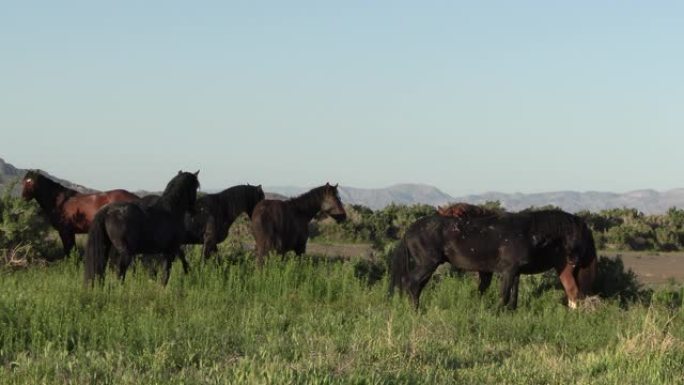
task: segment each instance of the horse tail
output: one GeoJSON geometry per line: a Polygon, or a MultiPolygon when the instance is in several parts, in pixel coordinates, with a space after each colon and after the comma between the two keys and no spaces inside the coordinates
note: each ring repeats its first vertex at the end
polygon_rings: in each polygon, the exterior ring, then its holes
{"type": "Polygon", "coordinates": [[[392,253],[390,261],[390,271],[389,296],[393,295],[395,286],[399,286],[399,291],[404,290],[403,283],[404,278],[409,272],[410,254],[405,237],[403,237],[395,247],[392,253]]]}
{"type": "Polygon", "coordinates": [[[106,215],[108,211],[107,207],[103,207],[96,215],[92,223],[88,234],[88,238],[85,252],[84,271],[84,284],[93,284],[97,275],[101,280],[104,276],[109,251],[111,244],[105,225],[106,215]]]}
{"type": "Polygon", "coordinates": [[[584,254],[580,262],[577,277],[579,288],[583,295],[592,295],[595,289],[594,285],[598,271],[598,259],[594,240],[591,231],[585,224],[583,227],[584,254]]]}

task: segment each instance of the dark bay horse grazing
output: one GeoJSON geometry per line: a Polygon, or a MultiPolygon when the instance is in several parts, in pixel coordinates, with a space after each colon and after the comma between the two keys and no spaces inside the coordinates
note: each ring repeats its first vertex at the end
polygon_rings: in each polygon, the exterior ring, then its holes
{"type": "MultiPolygon", "coordinates": [[[[186,215],[185,223],[186,231],[184,244],[203,244],[203,255],[206,259],[213,253],[218,251],[217,245],[226,239],[231,225],[240,214],[245,213],[251,218],[255,205],[264,199],[265,195],[261,186],[243,185],[238,185],[226,189],[218,193],[201,195],[197,198],[194,213],[186,215]]],[[[160,198],[156,195],[149,195],[142,198],[145,203],[151,204],[160,198]]]]}
{"type": "Polygon", "coordinates": [[[396,286],[410,295],[414,306],[418,306],[421,291],[437,267],[444,262],[449,262],[454,266],[463,270],[501,273],[503,277],[500,291],[502,304],[514,310],[517,306],[518,287],[520,274],[536,274],[554,268],[558,274],[567,296],[569,306],[575,309],[578,300],[591,291],[596,272],[596,252],[593,237],[590,230],[580,217],[558,210],[544,210],[475,218],[456,218],[438,215],[423,217],[410,226],[392,255],[390,283],[390,294],[396,286]]]}
{"type": "Polygon", "coordinates": [[[320,212],[331,216],[335,221],[340,222],[346,220],[346,213],[340,199],[337,187],[327,184],[315,188],[297,197],[282,201],[276,200],[263,200],[257,204],[253,211],[251,225],[256,244],[256,256],[259,264],[263,263],[263,257],[271,251],[281,254],[292,251],[299,255],[305,252],[309,233],[308,224],[320,212]]]}
{"type": "Polygon", "coordinates": [[[81,193],[63,186],[36,170],[30,170],[25,175],[22,181],[22,197],[26,200],[35,199],[48,218],[50,223],[58,232],[62,242],[65,255],[68,256],[75,243],[75,234],[87,233],[97,212],[102,206],[114,202],[124,202],[137,201],[139,197],[125,190],[120,189],[88,194],[81,193]]]}
{"type": "Polygon", "coordinates": [[[160,198],[150,205],[143,202],[120,202],[107,205],[98,212],[89,231],[85,257],[85,269],[84,273],[85,283],[94,283],[96,276],[103,280],[109,252],[112,247],[119,253],[119,277],[123,280],[135,254],[163,254],[165,261],[164,285],[168,282],[172,263],[177,256],[182,259],[184,270],[188,268],[181,248],[185,233],[184,219],[186,213],[194,208],[199,184],[197,177],[199,171],[194,173],[180,172],[169,182],[160,198]]]}
{"type": "MultiPolygon", "coordinates": [[[[437,211],[439,215],[465,219],[487,217],[499,215],[502,213],[479,206],[460,202],[446,206],[438,207],[437,211]]],[[[493,273],[489,271],[478,271],[479,279],[479,285],[478,289],[481,295],[487,290],[491,283],[493,273]]]]}

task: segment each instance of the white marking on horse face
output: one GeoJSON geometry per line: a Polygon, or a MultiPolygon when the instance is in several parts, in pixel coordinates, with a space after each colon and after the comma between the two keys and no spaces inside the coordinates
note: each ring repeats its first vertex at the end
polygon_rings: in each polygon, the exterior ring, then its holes
{"type": "Polygon", "coordinates": [[[578,301],[568,300],[568,305],[570,309],[577,309],[578,307],[578,301]]]}
{"type": "Polygon", "coordinates": [[[32,178],[29,178],[24,181],[29,184],[33,183],[33,182],[32,178]]]}

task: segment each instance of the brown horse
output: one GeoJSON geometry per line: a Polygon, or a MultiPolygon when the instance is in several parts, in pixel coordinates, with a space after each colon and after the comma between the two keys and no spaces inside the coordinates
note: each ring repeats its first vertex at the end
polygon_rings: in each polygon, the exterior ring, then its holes
{"type": "Polygon", "coordinates": [[[30,170],[25,175],[22,182],[23,186],[22,197],[27,200],[35,199],[48,218],[50,223],[58,232],[62,242],[65,256],[68,256],[75,243],[75,234],[87,233],[96,214],[101,207],[112,202],[120,202],[137,201],[139,197],[125,190],[120,189],[88,194],[83,194],[65,187],[49,178],[36,170],[30,170]]]}
{"type": "Polygon", "coordinates": [[[308,224],[320,212],[329,215],[338,223],[346,219],[346,213],[340,199],[337,187],[326,183],[325,185],[315,188],[297,197],[285,201],[273,200],[262,200],[255,207],[251,218],[252,230],[256,243],[256,255],[258,263],[262,265],[264,256],[271,251],[281,254],[292,251],[299,255],[305,252],[309,233],[308,224]]]}

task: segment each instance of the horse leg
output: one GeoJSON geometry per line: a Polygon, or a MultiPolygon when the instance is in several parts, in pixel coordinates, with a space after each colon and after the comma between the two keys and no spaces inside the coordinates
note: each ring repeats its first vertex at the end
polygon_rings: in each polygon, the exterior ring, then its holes
{"type": "Polygon", "coordinates": [[[503,307],[508,306],[510,310],[514,310],[517,306],[517,298],[519,279],[519,273],[514,269],[508,269],[503,273],[501,286],[500,288],[501,306],[503,307]]]}
{"type": "Polygon", "coordinates": [[[127,270],[132,260],[132,256],[130,253],[126,252],[124,253],[120,253],[118,262],[119,272],[118,274],[119,278],[122,283],[124,282],[127,270]]]}
{"type": "Polygon", "coordinates": [[[162,283],[165,287],[167,285],[170,277],[172,264],[174,259],[174,254],[169,254],[165,253],[164,256],[164,273],[162,277],[162,283]]]}
{"type": "Polygon", "coordinates": [[[69,229],[60,229],[59,234],[60,238],[63,244],[63,249],[65,257],[69,257],[71,251],[75,245],[75,233],[69,229]]]}
{"type": "Polygon", "coordinates": [[[214,237],[210,237],[210,238],[205,237],[202,253],[204,258],[207,259],[213,254],[218,252],[217,243],[214,237]]]}
{"type": "Polygon", "coordinates": [[[258,267],[262,267],[264,264],[264,257],[267,252],[268,248],[268,240],[263,237],[260,232],[254,231],[253,232],[255,240],[255,252],[256,262],[258,267]]]}
{"type": "Polygon", "coordinates": [[[307,241],[306,237],[304,240],[300,240],[294,248],[295,254],[298,255],[303,255],[306,251],[306,247],[307,241]]]}
{"type": "Polygon", "coordinates": [[[479,284],[478,288],[480,295],[484,295],[484,294],[489,287],[490,286],[493,274],[492,272],[488,272],[480,271],[479,274],[479,284]]]}
{"type": "Polygon", "coordinates": [[[204,258],[208,259],[212,253],[218,251],[217,247],[216,236],[216,226],[214,221],[212,216],[205,227],[203,238],[203,249],[202,253],[204,258]]]}
{"type": "Polygon", "coordinates": [[[517,308],[518,292],[519,288],[519,284],[520,274],[516,274],[513,279],[513,281],[510,293],[509,302],[509,309],[514,310],[517,308]]]}
{"type": "Polygon", "coordinates": [[[257,265],[259,267],[263,267],[264,263],[264,261],[265,249],[263,244],[257,241],[255,249],[255,253],[257,265]]]}
{"type": "Polygon", "coordinates": [[[422,291],[436,269],[443,262],[441,261],[436,262],[432,261],[424,265],[418,266],[409,274],[408,279],[407,290],[413,303],[415,309],[418,309],[419,305],[419,298],[422,291]]]}
{"type": "Polygon", "coordinates": [[[145,254],[140,257],[139,261],[142,265],[148,272],[150,278],[156,278],[157,274],[157,263],[158,256],[154,254],[145,254]]]}
{"type": "Polygon", "coordinates": [[[559,276],[559,278],[564,288],[566,295],[568,299],[568,306],[572,309],[576,309],[578,306],[578,301],[580,298],[580,292],[574,277],[574,269],[572,265],[566,263],[563,267],[556,267],[556,270],[559,276]]]}
{"type": "Polygon", "coordinates": [[[184,272],[184,274],[188,274],[190,270],[190,267],[185,255],[184,251],[181,249],[180,248],[177,254],[178,257],[181,261],[184,272]]]}

